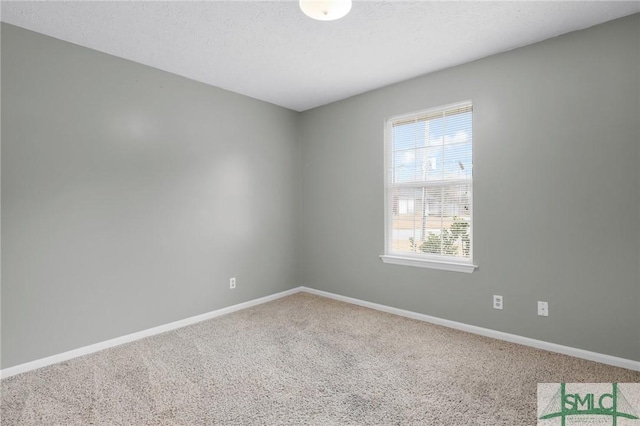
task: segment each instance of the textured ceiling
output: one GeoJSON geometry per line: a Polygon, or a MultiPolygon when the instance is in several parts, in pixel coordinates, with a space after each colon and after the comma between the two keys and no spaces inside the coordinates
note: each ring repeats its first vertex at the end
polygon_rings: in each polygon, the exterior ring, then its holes
{"type": "Polygon", "coordinates": [[[350,14],[341,20],[329,22],[314,21],[304,15],[295,1],[264,2],[254,1],[96,2],[92,1],[54,2],[2,1],[1,19],[5,22],[292,109],[302,111],[393,83],[635,13],[640,12],[640,2],[558,1],[536,2],[516,2],[356,1],[350,14]]]}

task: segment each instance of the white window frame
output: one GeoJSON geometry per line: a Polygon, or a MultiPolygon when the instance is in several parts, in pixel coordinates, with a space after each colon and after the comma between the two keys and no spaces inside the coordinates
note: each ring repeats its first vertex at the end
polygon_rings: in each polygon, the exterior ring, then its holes
{"type": "Polygon", "coordinates": [[[472,189],[470,201],[471,205],[471,222],[469,228],[469,234],[471,238],[470,255],[468,259],[459,259],[448,256],[442,256],[434,254],[399,252],[394,252],[391,247],[392,241],[392,230],[393,206],[390,194],[392,188],[389,184],[390,174],[390,162],[393,155],[390,145],[392,141],[392,123],[401,120],[421,115],[468,105],[473,105],[472,100],[454,103],[411,113],[394,116],[385,120],[384,127],[384,210],[385,255],[379,255],[383,262],[391,264],[435,269],[467,273],[471,273],[478,267],[473,262],[473,253],[474,239],[473,235],[474,217],[473,200],[474,196],[473,185],[473,176],[471,180],[472,189]]]}

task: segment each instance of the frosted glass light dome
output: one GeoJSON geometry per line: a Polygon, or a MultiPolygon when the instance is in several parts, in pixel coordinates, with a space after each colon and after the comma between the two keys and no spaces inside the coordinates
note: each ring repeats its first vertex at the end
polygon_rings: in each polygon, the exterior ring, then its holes
{"type": "Polygon", "coordinates": [[[351,9],[352,5],[352,0],[300,0],[299,3],[301,10],[308,16],[317,20],[326,21],[337,20],[347,15],[351,9]]]}

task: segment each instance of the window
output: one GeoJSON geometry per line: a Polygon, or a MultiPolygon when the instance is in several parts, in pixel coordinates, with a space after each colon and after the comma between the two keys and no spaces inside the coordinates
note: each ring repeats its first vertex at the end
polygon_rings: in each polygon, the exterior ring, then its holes
{"type": "Polygon", "coordinates": [[[473,134],[471,101],[391,118],[386,121],[385,136],[385,254],[380,258],[387,263],[434,268],[472,273],[476,266],[472,262],[473,247],[472,194],[473,187],[472,162],[473,134]]]}

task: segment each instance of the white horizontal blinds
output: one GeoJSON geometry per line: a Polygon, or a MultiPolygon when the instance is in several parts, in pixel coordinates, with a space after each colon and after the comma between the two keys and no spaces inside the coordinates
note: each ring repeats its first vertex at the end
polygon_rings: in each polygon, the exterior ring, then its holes
{"type": "Polygon", "coordinates": [[[472,103],[464,103],[399,118],[390,122],[390,142],[387,146],[388,166],[388,194],[390,202],[389,247],[391,252],[408,252],[433,256],[451,257],[471,260],[472,188],[472,103]]]}

